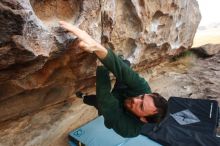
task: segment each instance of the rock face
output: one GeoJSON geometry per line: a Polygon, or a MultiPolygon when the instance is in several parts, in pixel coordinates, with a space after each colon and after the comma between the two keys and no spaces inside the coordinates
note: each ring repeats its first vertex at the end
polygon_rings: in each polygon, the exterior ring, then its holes
{"type": "Polygon", "coordinates": [[[58,21],[63,20],[73,23],[90,34],[99,42],[106,46],[114,49],[116,53],[125,55],[123,56],[130,60],[136,69],[149,67],[157,64],[170,55],[174,54],[191,47],[193,38],[201,17],[196,0],[181,0],[177,1],[169,0],[165,1],[161,0],[121,0],[119,1],[111,0],[31,0],[1,0],[0,3],[0,89],[0,122],[9,119],[24,115],[44,107],[56,104],[66,100],[77,90],[88,90],[88,88],[94,86],[95,80],[95,74],[96,60],[95,56],[85,53],[78,49],[67,49],[74,46],[74,41],[75,37],[59,28],[58,21]]]}

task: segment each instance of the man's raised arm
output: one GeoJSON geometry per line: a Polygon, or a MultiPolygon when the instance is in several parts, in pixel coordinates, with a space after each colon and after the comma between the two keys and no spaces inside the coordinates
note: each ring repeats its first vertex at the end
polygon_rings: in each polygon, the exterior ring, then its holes
{"type": "Polygon", "coordinates": [[[147,93],[151,92],[150,88],[147,82],[129,67],[110,50],[108,50],[89,36],[86,32],[80,29],[69,23],[62,21],[60,21],[60,25],[65,29],[66,29],[71,32],[75,35],[81,40],[78,45],[79,45],[79,47],[88,52],[94,52],[107,69],[114,74],[117,79],[117,80],[122,82],[132,89],[136,94],[140,94],[147,93]]]}
{"type": "Polygon", "coordinates": [[[90,35],[89,35],[84,31],[71,24],[64,21],[60,21],[59,24],[60,22],[61,27],[71,32],[75,35],[81,40],[78,45],[79,45],[79,47],[86,51],[91,53],[94,52],[100,59],[104,59],[107,55],[108,52],[105,47],[104,47],[99,43],[97,42],[93,39],[92,39],[90,35]]]}

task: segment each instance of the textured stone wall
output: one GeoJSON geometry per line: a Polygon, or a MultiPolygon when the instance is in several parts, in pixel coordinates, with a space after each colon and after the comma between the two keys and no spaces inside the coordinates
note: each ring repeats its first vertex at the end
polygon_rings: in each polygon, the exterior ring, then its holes
{"type": "Polygon", "coordinates": [[[95,77],[96,59],[94,55],[83,52],[77,48],[73,49],[67,49],[74,47],[74,41],[75,37],[61,29],[58,24],[58,20],[63,20],[73,23],[90,34],[99,42],[106,46],[111,48],[131,61],[135,69],[144,68],[158,64],[166,58],[192,46],[192,41],[201,18],[196,0],[127,0],[29,0],[1,0],[0,3],[0,98],[0,121],[2,121],[20,116],[37,110],[41,108],[62,102],[68,99],[77,90],[85,90],[95,85],[95,77]]]}

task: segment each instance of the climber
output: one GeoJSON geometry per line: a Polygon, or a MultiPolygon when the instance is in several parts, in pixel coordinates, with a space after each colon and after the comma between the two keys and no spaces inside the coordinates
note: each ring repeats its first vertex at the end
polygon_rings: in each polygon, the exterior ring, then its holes
{"type": "Polygon", "coordinates": [[[111,128],[117,133],[125,137],[132,137],[137,136],[140,132],[141,128],[145,123],[150,122],[160,122],[166,114],[167,107],[167,103],[166,99],[161,96],[157,93],[152,93],[150,88],[147,82],[135,72],[119,57],[115,55],[111,49],[107,49],[93,39],[84,31],[69,23],[60,20],[61,27],[67,30],[77,36],[78,40],[77,44],[79,48],[87,52],[94,53],[104,66],[97,66],[96,73],[96,94],[98,106],[97,107],[99,111],[103,116],[105,125],[107,128],[111,128]],[[113,73],[116,78],[117,82],[122,86],[127,86],[124,88],[119,88],[115,85],[114,89],[111,92],[111,84],[109,76],[109,71],[113,73]]]}

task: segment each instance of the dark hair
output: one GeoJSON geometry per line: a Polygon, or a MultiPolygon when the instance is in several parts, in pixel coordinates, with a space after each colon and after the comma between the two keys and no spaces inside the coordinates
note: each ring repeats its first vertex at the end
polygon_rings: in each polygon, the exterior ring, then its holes
{"type": "Polygon", "coordinates": [[[162,121],[166,115],[167,109],[167,101],[164,97],[157,93],[152,93],[148,95],[151,96],[153,99],[155,106],[157,107],[158,113],[150,116],[146,116],[147,121],[150,123],[158,123],[162,121]]]}

